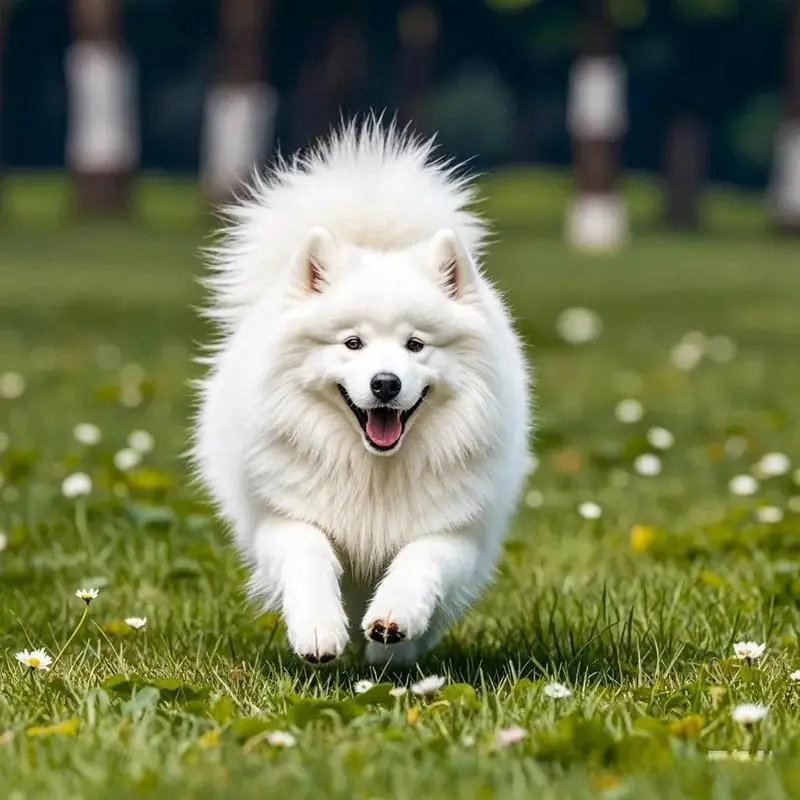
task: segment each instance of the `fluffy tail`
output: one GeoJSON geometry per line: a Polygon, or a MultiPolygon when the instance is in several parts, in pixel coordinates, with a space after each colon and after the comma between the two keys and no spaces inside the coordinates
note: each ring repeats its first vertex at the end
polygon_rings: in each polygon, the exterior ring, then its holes
{"type": "Polygon", "coordinates": [[[488,231],[482,220],[467,207],[475,200],[470,178],[459,172],[460,165],[434,158],[435,140],[420,140],[407,131],[399,131],[394,123],[385,127],[379,117],[347,123],[313,149],[277,163],[267,175],[256,175],[244,198],[222,211],[228,220],[219,244],[209,250],[211,275],[205,282],[213,297],[208,314],[226,330],[233,328],[251,306],[279,281],[311,226],[326,226],[340,242],[384,250],[407,247],[429,238],[443,227],[456,229],[469,253],[479,257],[488,231]]]}

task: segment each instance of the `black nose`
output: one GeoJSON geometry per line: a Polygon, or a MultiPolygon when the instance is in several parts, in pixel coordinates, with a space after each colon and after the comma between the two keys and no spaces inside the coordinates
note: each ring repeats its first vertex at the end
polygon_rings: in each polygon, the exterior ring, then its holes
{"type": "Polygon", "coordinates": [[[375,397],[384,402],[388,402],[394,398],[400,393],[402,384],[398,376],[392,373],[378,373],[371,379],[370,386],[372,392],[375,397]]]}

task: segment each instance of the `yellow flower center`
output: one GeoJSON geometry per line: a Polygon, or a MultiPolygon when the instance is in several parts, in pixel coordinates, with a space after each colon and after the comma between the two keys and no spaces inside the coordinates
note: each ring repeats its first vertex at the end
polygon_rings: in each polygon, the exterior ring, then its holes
{"type": "Polygon", "coordinates": [[[28,659],[28,663],[31,668],[35,669],[39,668],[41,662],[38,657],[31,657],[28,659]]]}

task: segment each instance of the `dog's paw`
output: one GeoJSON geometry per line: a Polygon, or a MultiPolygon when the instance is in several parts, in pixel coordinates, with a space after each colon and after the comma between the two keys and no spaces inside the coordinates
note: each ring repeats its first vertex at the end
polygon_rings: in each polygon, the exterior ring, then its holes
{"type": "Polygon", "coordinates": [[[366,637],[371,640],[385,645],[396,644],[402,641],[406,638],[406,632],[399,627],[397,622],[380,619],[369,624],[365,630],[366,637]]]}
{"type": "Polygon", "coordinates": [[[315,664],[323,664],[334,660],[342,655],[349,641],[349,637],[346,624],[342,622],[328,622],[318,621],[314,623],[290,628],[288,632],[290,644],[295,653],[308,662],[315,664]]]}
{"type": "Polygon", "coordinates": [[[370,605],[362,621],[362,629],[367,640],[384,645],[396,645],[407,640],[415,639],[424,634],[430,625],[431,617],[430,607],[427,603],[405,601],[401,598],[382,598],[379,593],[370,605]]]}

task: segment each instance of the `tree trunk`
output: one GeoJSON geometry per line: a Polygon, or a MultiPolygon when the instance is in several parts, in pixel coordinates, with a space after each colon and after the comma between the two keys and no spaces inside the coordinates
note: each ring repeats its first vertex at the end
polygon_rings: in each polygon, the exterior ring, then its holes
{"type": "Polygon", "coordinates": [[[790,11],[789,33],[787,45],[787,67],[784,97],[783,117],[776,138],[771,192],[775,222],[780,230],[787,233],[800,234],[800,6],[796,0],[790,0],[790,11]]]}
{"type": "Polygon", "coordinates": [[[674,118],[668,129],[665,152],[664,177],[664,202],[663,215],[664,221],[668,226],[676,229],[691,230],[698,229],[700,222],[700,203],[706,175],[706,144],[705,133],[702,123],[694,115],[682,114],[674,118]]]}
{"type": "Polygon", "coordinates": [[[228,202],[250,176],[253,169],[272,146],[278,102],[277,93],[264,79],[264,47],[268,0],[219,0],[218,78],[206,97],[201,169],[204,192],[209,201],[215,204],[228,202]]]}
{"type": "Polygon", "coordinates": [[[97,215],[103,215],[125,212],[129,207],[133,178],[139,156],[139,137],[137,113],[135,64],[123,48],[120,4],[118,0],[72,0],[71,11],[72,42],[66,54],[66,77],[69,100],[66,153],[68,166],[73,176],[76,205],[80,212],[97,215]]]}
{"type": "Polygon", "coordinates": [[[578,248],[589,251],[613,250],[624,244],[628,236],[628,222],[625,204],[617,188],[619,145],[627,124],[625,66],[615,52],[614,30],[607,13],[605,0],[584,0],[584,11],[578,55],[571,71],[568,110],[568,124],[573,144],[573,169],[576,193],[567,212],[566,235],[569,243],[578,248]]]}

